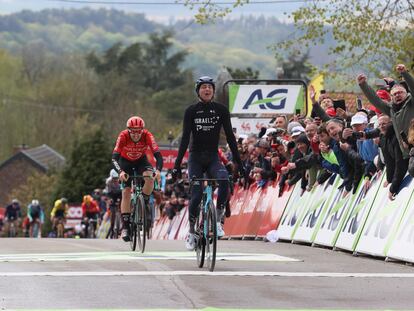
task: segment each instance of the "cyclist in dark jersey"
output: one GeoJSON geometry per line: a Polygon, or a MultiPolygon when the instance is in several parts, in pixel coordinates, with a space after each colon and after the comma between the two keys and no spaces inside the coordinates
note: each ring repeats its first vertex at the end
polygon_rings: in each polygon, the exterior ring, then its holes
{"type": "MultiPolygon", "coordinates": [[[[119,135],[112,155],[112,162],[115,169],[118,172],[120,181],[125,183],[125,187],[122,191],[121,209],[121,213],[123,224],[123,228],[121,236],[125,242],[130,241],[130,232],[129,234],[131,209],[130,205],[131,197],[131,180],[128,176],[132,176],[134,168],[138,175],[153,177],[154,171],[145,154],[147,150],[151,150],[156,160],[156,171],[155,178],[159,179],[163,164],[163,159],[158,146],[151,132],[145,129],[145,124],[143,119],[137,116],[128,119],[127,124],[127,129],[122,131],[119,135]]],[[[154,180],[151,178],[144,178],[143,194],[146,205],[148,206],[149,199],[154,187],[154,180]]]]}
{"type": "MultiPolygon", "coordinates": [[[[219,159],[218,148],[221,128],[223,128],[226,135],[227,141],[233,155],[233,159],[238,165],[241,176],[246,175],[238,152],[236,140],[232,130],[229,110],[224,106],[213,101],[215,89],[215,84],[212,78],[205,76],[200,78],[196,81],[195,90],[199,99],[197,103],[190,106],[186,109],[184,117],[182,138],[174,168],[173,175],[179,176],[181,172],[180,168],[183,157],[188,146],[190,143],[188,164],[189,178],[195,177],[202,178],[205,172],[212,178],[227,179],[228,175],[227,171],[219,159]]],[[[186,240],[186,248],[192,251],[195,247],[195,241],[194,228],[196,218],[199,212],[198,208],[202,198],[202,186],[199,182],[193,184],[189,209],[189,220],[190,226],[189,233],[186,240]]],[[[228,194],[228,181],[220,181],[217,202],[217,211],[218,215],[217,219],[221,219],[228,194]]],[[[224,232],[220,220],[217,225],[218,236],[223,236],[224,232]]]]}

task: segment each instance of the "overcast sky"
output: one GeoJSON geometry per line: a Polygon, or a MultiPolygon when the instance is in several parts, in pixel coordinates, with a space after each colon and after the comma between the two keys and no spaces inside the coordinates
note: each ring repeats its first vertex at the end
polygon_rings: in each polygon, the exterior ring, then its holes
{"type": "MultiPolygon", "coordinates": [[[[97,8],[112,8],[132,12],[137,12],[144,13],[150,19],[162,22],[167,22],[173,17],[177,19],[190,18],[195,14],[195,10],[192,11],[188,8],[182,5],[175,4],[175,0],[76,0],[73,2],[68,2],[60,0],[0,0],[0,14],[8,14],[20,11],[26,9],[38,11],[47,8],[70,8],[79,9],[84,7],[97,8]],[[110,4],[77,3],[79,2],[112,2],[110,4]],[[164,3],[160,6],[154,3],[164,3]],[[144,2],[148,4],[141,4],[144,2]]],[[[272,3],[260,4],[253,3],[260,0],[251,0],[251,3],[237,9],[230,15],[235,17],[242,15],[247,15],[252,14],[257,15],[274,16],[282,20],[288,20],[284,12],[289,13],[304,4],[299,2],[293,3],[283,2],[287,0],[276,0],[272,3]]],[[[231,2],[231,0],[215,0],[218,2],[231,2]]]]}

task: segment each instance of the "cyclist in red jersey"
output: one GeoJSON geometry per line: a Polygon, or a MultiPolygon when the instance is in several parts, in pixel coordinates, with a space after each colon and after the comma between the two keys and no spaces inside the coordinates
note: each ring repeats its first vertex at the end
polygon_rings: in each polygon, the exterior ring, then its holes
{"type": "Polygon", "coordinates": [[[153,153],[156,160],[156,167],[155,178],[159,179],[163,164],[163,159],[153,135],[149,131],[145,129],[145,123],[143,119],[137,116],[128,119],[127,124],[127,129],[122,131],[119,135],[112,155],[112,162],[115,169],[118,172],[120,181],[124,183],[125,187],[122,191],[121,209],[121,213],[123,224],[123,228],[121,236],[127,243],[130,239],[130,221],[131,209],[130,205],[131,197],[131,179],[127,176],[133,174],[133,168],[138,175],[148,176],[152,178],[145,178],[145,182],[143,188],[143,195],[147,207],[149,199],[154,187],[154,171],[145,154],[148,149],[153,153]]]}

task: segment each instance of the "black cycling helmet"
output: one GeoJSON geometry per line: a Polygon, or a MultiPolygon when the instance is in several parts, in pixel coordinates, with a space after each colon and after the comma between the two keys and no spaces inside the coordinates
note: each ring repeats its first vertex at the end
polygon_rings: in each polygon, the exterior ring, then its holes
{"type": "Polygon", "coordinates": [[[195,85],[195,90],[198,96],[199,92],[199,90],[202,84],[208,84],[212,85],[212,86],[215,91],[215,84],[214,79],[208,76],[203,76],[199,78],[198,78],[195,85]]]}

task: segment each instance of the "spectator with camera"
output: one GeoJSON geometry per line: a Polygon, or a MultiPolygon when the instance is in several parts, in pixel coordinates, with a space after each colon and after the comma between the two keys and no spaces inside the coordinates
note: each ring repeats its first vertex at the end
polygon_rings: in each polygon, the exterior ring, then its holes
{"type": "MultiPolygon", "coordinates": [[[[411,94],[408,93],[404,86],[397,84],[392,87],[390,92],[391,96],[391,102],[389,103],[381,99],[376,93],[367,83],[367,78],[363,73],[357,76],[357,81],[361,89],[370,102],[383,113],[390,116],[394,130],[398,140],[400,149],[401,149],[404,159],[409,159],[409,145],[403,140],[404,135],[408,135],[409,124],[414,115],[414,100],[411,94]]],[[[414,79],[408,72],[404,64],[400,64],[396,66],[396,70],[402,75],[411,93],[414,91],[414,79]]]]}
{"type": "Polygon", "coordinates": [[[252,177],[261,187],[265,186],[268,180],[276,178],[276,174],[272,169],[270,159],[266,155],[270,148],[270,145],[266,138],[261,138],[255,145],[256,161],[254,162],[254,166],[251,171],[252,177]]]}
{"type": "Polygon", "coordinates": [[[340,188],[345,186],[345,195],[352,190],[355,192],[363,175],[364,169],[363,161],[357,151],[353,148],[351,144],[345,141],[342,136],[345,125],[343,120],[334,118],[327,122],[326,129],[330,137],[332,138],[330,146],[334,153],[339,165],[340,175],[344,180],[340,188]]]}
{"type": "Polygon", "coordinates": [[[365,137],[365,133],[369,131],[368,127],[368,122],[367,113],[360,111],[353,116],[351,120],[351,128],[345,128],[342,135],[345,140],[351,144],[356,143],[356,147],[359,154],[363,160],[365,168],[364,175],[366,183],[368,188],[370,178],[375,174],[377,169],[374,163],[374,159],[378,154],[378,147],[375,143],[373,139],[367,138],[365,137]]]}

